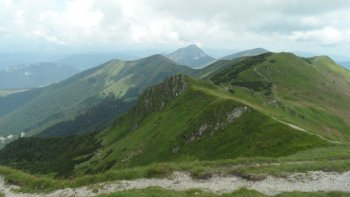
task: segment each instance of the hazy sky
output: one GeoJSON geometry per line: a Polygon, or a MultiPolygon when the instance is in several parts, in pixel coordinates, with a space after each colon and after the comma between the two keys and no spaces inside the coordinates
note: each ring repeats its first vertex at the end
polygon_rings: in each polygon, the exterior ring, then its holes
{"type": "Polygon", "coordinates": [[[247,49],[255,47],[262,47],[277,51],[308,51],[320,54],[336,54],[350,57],[350,0],[344,0],[0,0],[0,52],[33,51],[47,52],[68,51],[98,51],[158,48],[162,49],[180,47],[189,43],[195,43],[205,48],[232,49],[247,49]]]}

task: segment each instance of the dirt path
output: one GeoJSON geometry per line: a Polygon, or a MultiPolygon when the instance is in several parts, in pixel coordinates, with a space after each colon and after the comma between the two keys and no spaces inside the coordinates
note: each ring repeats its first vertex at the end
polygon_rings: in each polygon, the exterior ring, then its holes
{"type": "Polygon", "coordinates": [[[306,192],[325,191],[333,191],[350,192],[350,171],[344,173],[326,172],[315,171],[317,172],[299,173],[293,174],[283,178],[279,178],[270,176],[263,180],[259,181],[249,181],[238,177],[232,176],[225,177],[219,176],[215,176],[209,179],[203,180],[193,180],[188,174],[181,172],[175,172],[171,178],[165,179],[140,179],[128,181],[121,181],[110,183],[104,183],[72,189],[71,188],[58,190],[48,194],[27,194],[15,193],[11,191],[16,186],[6,185],[1,177],[0,182],[0,191],[9,197],[46,197],[69,196],[83,197],[94,196],[104,193],[108,193],[132,189],[140,189],[155,186],[173,190],[186,190],[196,188],[209,192],[219,194],[232,192],[243,187],[261,192],[263,194],[272,196],[283,192],[300,191],[306,192]]]}

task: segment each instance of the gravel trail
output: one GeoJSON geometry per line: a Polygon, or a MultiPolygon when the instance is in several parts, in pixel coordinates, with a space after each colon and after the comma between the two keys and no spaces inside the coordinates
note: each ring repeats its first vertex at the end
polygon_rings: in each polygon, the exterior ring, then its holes
{"type": "Polygon", "coordinates": [[[12,191],[16,186],[5,184],[3,178],[0,178],[0,191],[4,193],[8,197],[48,197],[69,196],[84,197],[95,196],[99,194],[135,189],[140,189],[155,186],[178,191],[192,189],[196,188],[201,190],[218,194],[229,193],[244,187],[249,189],[253,189],[266,195],[272,196],[281,193],[295,191],[310,192],[323,191],[327,192],[331,191],[350,192],[350,171],[342,173],[332,172],[312,171],[314,172],[302,173],[295,173],[283,178],[269,176],[265,179],[257,181],[246,180],[235,176],[213,176],[212,178],[203,180],[196,180],[191,178],[188,173],[180,172],[175,172],[170,178],[162,179],[158,179],[154,178],[150,179],[140,179],[124,181],[118,181],[110,183],[102,183],[91,186],[86,186],[72,189],[70,188],[57,190],[47,194],[30,194],[16,193],[12,191]]]}

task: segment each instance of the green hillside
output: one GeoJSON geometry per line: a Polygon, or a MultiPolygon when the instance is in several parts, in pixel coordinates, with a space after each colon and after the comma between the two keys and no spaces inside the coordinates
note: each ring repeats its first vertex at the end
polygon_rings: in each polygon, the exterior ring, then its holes
{"type": "Polygon", "coordinates": [[[243,61],[229,63],[225,70],[207,76],[206,78],[211,80],[216,84],[221,86],[226,92],[230,92],[233,96],[243,101],[247,104],[255,107],[273,116],[280,121],[292,124],[302,130],[318,134],[330,140],[342,142],[348,142],[350,139],[350,106],[347,104],[350,103],[350,73],[327,57],[315,57],[307,59],[300,58],[290,53],[269,53],[258,56],[241,60],[243,61]]]}
{"type": "Polygon", "coordinates": [[[178,73],[191,73],[192,69],[178,65],[166,57],[159,55],[156,55],[138,60],[125,62],[118,60],[112,60],[100,66],[86,71],[72,77],[64,81],[47,87],[24,92],[0,98],[0,136],[25,132],[31,134],[35,134],[64,120],[69,121],[74,119],[78,113],[83,113],[95,106],[105,98],[112,96],[119,100],[119,106],[133,106],[127,103],[135,101],[139,95],[148,87],[162,81],[166,77],[178,73]]]}
{"type": "MultiPolygon", "coordinates": [[[[102,133],[98,133],[92,138],[101,143],[97,150],[84,147],[87,136],[80,136],[82,149],[92,151],[75,154],[76,158],[68,157],[64,159],[70,166],[56,167],[52,172],[60,173],[64,168],[75,169],[75,174],[83,174],[98,173],[112,169],[120,169],[160,162],[168,162],[206,160],[232,159],[240,157],[269,157],[274,158],[289,155],[299,151],[317,147],[329,146],[331,144],[315,135],[303,132],[281,123],[261,112],[236,100],[210,83],[193,79],[184,75],[177,75],[166,79],[163,83],[147,89],[139,99],[136,107],[115,121],[114,126],[102,133]]],[[[48,139],[25,138],[9,144],[0,153],[0,163],[29,170],[33,172],[46,172],[53,161],[51,157],[60,158],[68,153],[63,151],[67,148],[60,149],[60,140],[51,147],[48,139]],[[48,145],[51,149],[52,154],[48,155],[46,151],[42,152],[48,145]],[[26,157],[21,157],[24,150],[26,157]],[[37,169],[40,165],[45,167],[37,169]]]]}
{"type": "Polygon", "coordinates": [[[124,102],[123,99],[116,99],[114,95],[110,95],[100,100],[97,104],[93,106],[83,110],[71,120],[66,120],[53,125],[46,128],[42,130],[39,134],[35,135],[35,137],[60,137],[67,136],[78,135],[90,132],[102,131],[103,129],[108,128],[119,115],[127,111],[135,105],[136,101],[132,101],[124,102]]]}
{"type": "MultiPolygon", "coordinates": [[[[196,79],[182,74],[169,77],[160,84],[147,88],[135,102],[136,106],[115,120],[110,128],[92,134],[65,138],[23,138],[11,143],[0,151],[0,164],[26,170],[32,173],[41,173],[53,176],[70,176],[79,177],[89,175],[86,181],[97,182],[101,180],[109,180],[140,177],[163,174],[172,170],[190,170],[194,176],[205,176],[206,171],[241,174],[264,173],[279,174],[286,172],[317,170],[348,170],[349,115],[350,109],[346,104],[350,102],[348,92],[350,75],[348,71],[339,66],[327,57],[301,58],[289,53],[267,53],[262,55],[215,63],[193,74],[203,79],[196,79]],[[256,166],[254,162],[267,162],[263,167],[256,166]],[[275,167],[276,163],[285,162],[284,165],[275,167]],[[72,143],[71,147],[64,147],[65,143],[72,143]],[[60,158],[60,163],[54,158],[60,158]],[[51,165],[54,161],[58,165],[51,165]]],[[[93,120],[93,116],[77,118],[82,121],[93,120]]]]}
{"type": "Polygon", "coordinates": [[[99,153],[86,162],[78,166],[77,170],[83,173],[95,173],[109,169],[144,165],[157,162],[229,159],[240,157],[277,157],[287,155],[313,147],[326,146],[327,142],[314,135],[303,132],[281,123],[219,91],[215,86],[180,75],[167,79],[164,83],[148,89],[139,100],[137,107],[119,119],[113,127],[100,134],[103,141],[99,153]]]}
{"type": "Polygon", "coordinates": [[[72,175],[75,165],[87,160],[92,157],[94,152],[101,146],[100,141],[96,138],[95,134],[87,134],[82,137],[80,136],[74,136],[63,138],[36,138],[32,137],[26,138],[21,138],[9,144],[4,148],[0,150],[0,155],[2,155],[0,162],[1,165],[9,165],[15,168],[24,169],[34,173],[51,174],[61,177],[72,175]]]}

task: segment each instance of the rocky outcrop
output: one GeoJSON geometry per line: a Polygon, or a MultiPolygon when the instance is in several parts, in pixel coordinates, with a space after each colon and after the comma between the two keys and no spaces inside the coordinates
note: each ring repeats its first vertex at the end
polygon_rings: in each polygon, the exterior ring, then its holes
{"type": "Polygon", "coordinates": [[[171,76],[164,80],[164,82],[158,85],[148,88],[139,100],[138,107],[137,106],[139,112],[144,111],[142,112],[147,112],[162,111],[166,105],[166,104],[183,93],[188,89],[189,85],[189,83],[186,76],[182,74],[178,74],[180,75],[171,76]]]}
{"type": "Polygon", "coordinates": [[[238,107],[234,109],[234,110],[227,114],[227,121],[228,123],[232,123],[235,119],[239,118],[240,116],[248,110],[248,107],[246,106],[242,107],[238,107]]]}
{"type": "Polygon", "coordinates": [[[199,125],[198,129],[186,136],[186,142],[189,143],[197,140],[204,136],[205,134],[209,134],[212,135],[217,131],[225,129],[231,124],[233,123],[245,113],[250,109],[246,106],[241,106],[243,107],[237,107],[227,112],[218,112],[214,114],[214,121],[212,120],[208,120],[204,122],[199,125]]]}

